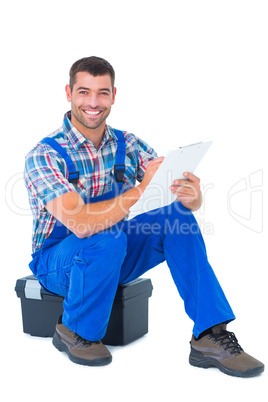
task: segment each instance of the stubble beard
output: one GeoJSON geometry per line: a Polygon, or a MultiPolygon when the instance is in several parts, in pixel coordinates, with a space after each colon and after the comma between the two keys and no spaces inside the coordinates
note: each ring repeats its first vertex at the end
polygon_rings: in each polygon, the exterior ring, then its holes
{"type": "Polygon", "coordinates": [[[87,119],[82,109],[80,108],[74,107],[72,104],[72,108],[71,112],[73,116],[80,124],[86,128],[91,129],[95,129],[101,126],[106,120],[109,115],[111,110],[109,109],[97,109],[102,111],[100,118],[100,119],[95,122],[90,123],[87,119]]]}

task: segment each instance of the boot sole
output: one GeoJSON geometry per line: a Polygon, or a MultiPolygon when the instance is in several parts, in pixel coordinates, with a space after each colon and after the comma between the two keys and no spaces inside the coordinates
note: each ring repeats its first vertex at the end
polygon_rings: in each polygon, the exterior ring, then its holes
{"type": "Polygon", "coordinates": [[[82,365],[91,366],[102,366],[110,364],[112,360],[112,356],[107,357],[103,358],[97,358],[92,360],[84,359],[75,356],[71,354],[67,346],[64,342],[62,342],[60,337],[58,333],[56,331],[53,337],[52,342],[52,343],[56,349],[57,349],[61,352],[65,352],[68,356],[69,359],[74,363],[82,365]]]}
{"type": "Polygon", "coordinates": [[[191,347],[191,352],[189,357],[189,361],[190,365],[201,368],[206,368],[204,369],[215,367],[213,368],[217,368],[222,372],[226,374],[231,376],[247,378],[256,376],[260,374],[264,371],[264,366],[260,366],[255,368],[250,369],[246,371],[241,371],[230,369],[223,365],[217,360],[209,357],[205,357],[202,353],[197,351],[192,348],[191,347]]]}

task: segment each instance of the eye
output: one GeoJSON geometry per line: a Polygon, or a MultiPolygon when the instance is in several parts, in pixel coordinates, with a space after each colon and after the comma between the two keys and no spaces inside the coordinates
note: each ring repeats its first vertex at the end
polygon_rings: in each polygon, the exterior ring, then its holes
{"type": "Polygon", "coordinates": [[[104,91],[99,93],[102,95],[107,96],[110,95],[108,94],[110,93],[104,91]]]}
{"type": "Polygon", "coordinates": [[[80,91],[79,93],[83,95],[87,94],[87,92],[85,91],[80,91]]]}

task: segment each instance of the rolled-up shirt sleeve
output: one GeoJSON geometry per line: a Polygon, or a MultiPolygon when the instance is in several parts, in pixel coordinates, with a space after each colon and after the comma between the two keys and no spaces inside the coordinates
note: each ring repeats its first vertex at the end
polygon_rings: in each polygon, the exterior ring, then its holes
{"type": "Polygon", "coordinates": [[[71,191],[75,191],[75,187],[70,183],[68,182],[67,175],[67,167],[64,160],[58,158],[56,153],[47,150],[45,145],[39,145],[26,156],[24,178],[26,187],[28,191],[31,203],[34,204],[35,209],[42,210],[47,204],[49,202],[63,194],[71,191]]]}

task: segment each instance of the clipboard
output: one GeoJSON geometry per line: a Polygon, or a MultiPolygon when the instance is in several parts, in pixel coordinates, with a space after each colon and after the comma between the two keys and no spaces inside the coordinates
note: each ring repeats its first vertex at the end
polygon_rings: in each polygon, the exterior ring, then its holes
{"type": "Polygon", "coordinates": [[[168,205],[173,202],[178,197],[170,192],[169,187],[175,179],[186,179],[183,175],[184,172],[194,173],[195,170],[212,144],[212,140],[208,142],[202,142],[182,147],[176,150],[169,151],[167,155],[139,200],[130,208],[128,219],[131,219],[137,215],[168,205]]]}

